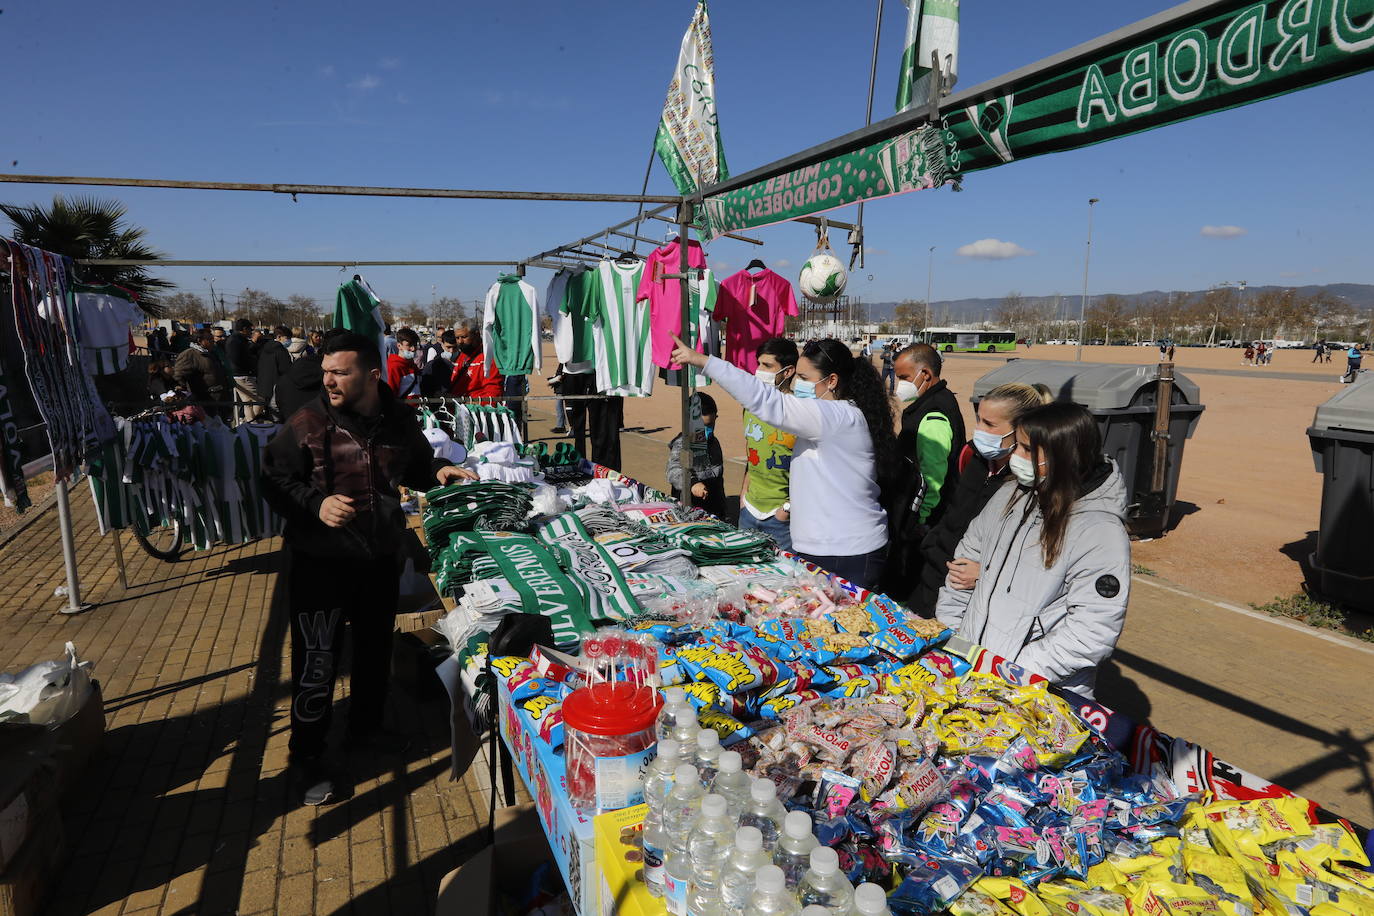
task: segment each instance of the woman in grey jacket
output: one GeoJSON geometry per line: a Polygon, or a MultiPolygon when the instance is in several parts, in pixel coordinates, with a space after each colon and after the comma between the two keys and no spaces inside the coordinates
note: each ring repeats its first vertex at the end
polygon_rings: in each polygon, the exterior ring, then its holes
{"type": "Polygon", "coordinates": [[[1129,593],[1131,565],[1129,540],[1125,528],[1126,490],[1116,466],[1103,456],[1098,426],[1086,409],[1070,403],[1055,403],[1029,411],[1016,421],[1016,448],[1009,462],[1015,481],[1004,484],[970,526],[955,553],[980,565],[973,589],[941,588],[936,617],[957,630],[958,635],[1085,697],[1092,698],[1097,666],[1111,654],[1122,629],[1129,593]]]}

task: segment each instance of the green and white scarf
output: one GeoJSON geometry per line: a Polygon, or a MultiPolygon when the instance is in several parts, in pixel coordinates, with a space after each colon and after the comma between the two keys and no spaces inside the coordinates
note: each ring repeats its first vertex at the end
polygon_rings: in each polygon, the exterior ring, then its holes
{"type": "Polygon", "coordinates": [[[614,558],[602,546],[595,542],[577,517],[569,512],[551,519],[539,527],[537,533],[540,540],[549,547],[563,567],[587,593],[589,611],[594,620],[625,621],[643,612],[614,558]]]}

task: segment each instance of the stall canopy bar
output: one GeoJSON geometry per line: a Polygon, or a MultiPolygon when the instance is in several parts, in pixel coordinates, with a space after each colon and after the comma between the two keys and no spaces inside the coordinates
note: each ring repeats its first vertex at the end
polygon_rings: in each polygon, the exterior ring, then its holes
{"type": "Polygon", "coordinates": [[[678,196],[467,189],[414,188],[267,183],[222,182],[103,177],[0,174],[0,182],[14,183],[132,187],[266,192],[284,194],[480,199],[550,201],[618,202],[674,205],[680,200],[678,196]]]}
{"type": "MultiPolygon", "coordinates": [[[[966,108],[974,103],[1006,95],[1010,88],[1079,59],[1096,55],[1100,50],[1191,16],[1210,7],[1228,7],[1234,0],[1190,0],[1170,9],[948,97],[940,105],[941,114],[966,108]]],[[[707,199],[827,160],[911,131],[928,121],[929,107],[917,107],[816,146],[702,189],[699,196],[707,199]]],[[[842,228],[831,220],[829,225],[842,228]]]]}
{"type": "Polygon", "coordinates": [[[144,266],[167,267],[337,267],[390,266],[448,266],[461,267],[514,266],[521,262],[512,259],[504,260],[432,261],[344,260],[313,261],[299,260],[190,260],[168,259],[151,260],[145,259],[77,259],[77,263],[88,266],[144,266]]]}

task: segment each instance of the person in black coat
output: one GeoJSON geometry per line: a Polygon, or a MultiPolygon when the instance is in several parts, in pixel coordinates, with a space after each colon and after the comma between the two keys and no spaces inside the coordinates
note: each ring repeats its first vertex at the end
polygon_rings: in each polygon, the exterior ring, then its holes
{"type": "Polygon", "coordinates": [[[978,578],[979,566],[966,558],[955,558],[954,553],[969,526],[1008,477],[1008,459],[1014,447],[1015,422],[1024,412],[1052,401],[1049,390],[1042,385],[1012,383],[993,388],[976,406],[976,423],[973,438],[956,454],[954,485],[945,495],[942,513],[921,540],[919,547],[921,565],[914,590],[908,602],[912,610],[925,617],[933,617],[940,588],[947,583],[956,588],[972,588],[978,578]]]}

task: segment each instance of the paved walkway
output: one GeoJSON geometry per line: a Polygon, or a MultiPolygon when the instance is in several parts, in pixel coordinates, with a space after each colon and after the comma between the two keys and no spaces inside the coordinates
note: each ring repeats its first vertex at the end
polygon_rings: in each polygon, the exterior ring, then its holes
{"type": "Polygon", "coordinates": [[[82,786],[64,809],[67,869],[48,901],[51,914],[315,914],[429,912],[441,877],[479,847],[486,811],[484,766],[475,765],[462,782],[449,781],[448,699],[414,653],[399,649],[391,715],[418,738],[404,759],[379,757],[349,761],[356,785],[351,801],[319,810],[295,806],[285,776],[288,692],[284,628],[270,610],[281,557],[277,540],[195,554],[173,565],[152,560],[126,536],[129,593],[119,588],[111,538],[99,538],[87,489],[73,492],[76,539],[85,595],[101,605],[79,617],[63,617],[52,590],[64,581],[55,510],[46,513],[0,551],[0,667],[7,670],[60,656],[68,639],[93,663],[104,692],[107,734],[82,786]]]}

